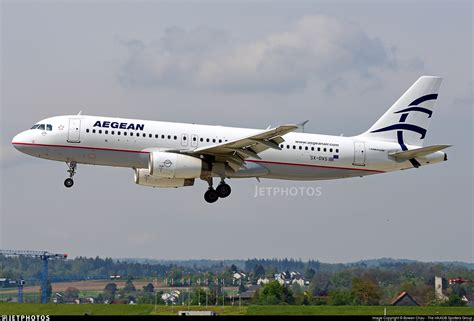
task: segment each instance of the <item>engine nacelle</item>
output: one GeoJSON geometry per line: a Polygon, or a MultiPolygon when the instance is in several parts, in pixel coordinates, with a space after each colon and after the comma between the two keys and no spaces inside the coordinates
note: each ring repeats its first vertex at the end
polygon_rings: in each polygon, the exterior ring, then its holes
{"type": "Polygon", "coordinates": [[[175,153],[163,152],[151,152],[149,158],[149,174],[156,177],[169,178],[199,178],[203,170],[203,163],[201,159],[185,155],[175,153]]]}
{"type": "Polygon", "coordinates": [[[186,186],[192,186],[194,183],[194,178],[189,179],[179,178],[168,178],[158,177],[150,175],[148,169],[135,169],[135,183],[140,185],[153,187],[168,188],[174,188],[186,186]]]}

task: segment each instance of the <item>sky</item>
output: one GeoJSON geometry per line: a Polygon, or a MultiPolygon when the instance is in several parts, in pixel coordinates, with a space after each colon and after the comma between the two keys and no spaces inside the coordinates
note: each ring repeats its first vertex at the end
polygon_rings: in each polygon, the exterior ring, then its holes
{"type": "Polygon", "coordinates": [[[0,248],[44,250],[78,256],[98,256],[167,259],[232,259],[288,257],[333,262],[346,262],[383,257],[404,258],[425,261],[474,261],[473,178],[473,10],[471,1],[215,1],[211,2],[183,1],[1,1],[1,63],[0,248]],[[257,128],[309,120],[305,132],[351,136],[366,131],[420,75],[435,75],[444,77],[425,145],[450,144],[448,162],[406,171],[343,180],[302,182],[271,180],[231,179],[232,196],[209,205],[202,199],[207,183],[197,180],[195,186],[178,189],[155,189],[134,184],[132,169],[79,165],[73,189],[63,187],[67,165],[23,155],[10,146],[12,137],[42,119],[57,115],[82,114],[257,128]],[[319,189],[317,194],[300,193],[296,196],[268,195],[254,197],[257,187],[319,189]]]}

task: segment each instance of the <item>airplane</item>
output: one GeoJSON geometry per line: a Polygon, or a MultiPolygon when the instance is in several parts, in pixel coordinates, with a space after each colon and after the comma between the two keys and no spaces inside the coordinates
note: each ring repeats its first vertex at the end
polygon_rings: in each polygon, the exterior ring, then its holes
{"type": "Polygon", "coordinates": [[[51,117],[40,121],[31,128],[16,135],[12,141],[13,146],[22,153],[45,159],[66,162],[69,176],[63,183],[68,189],[74,185],[73,177],[79,164],[100,165],[133,168],[135,184],[153,187],[179,187],[192,186],[198,177],[209,184],[203,198],[210,204],[231,194],[231,188],[224,180],[235,178],[245,178],[295,180],[323,180],[358,177],[414,168],[446,161],[448,156],[443,150],[451,145],[437,145],[422,147],[433,112],[442,78],[434,76],[421,76],[366,132],[350,137],[313,134],[298,131],[304,124],[288,124],[266,129],[254,129],[93,116],[79,114],[51,117]],[[220,178],[220,183],[214,189],[213,178],[220,178]]]}

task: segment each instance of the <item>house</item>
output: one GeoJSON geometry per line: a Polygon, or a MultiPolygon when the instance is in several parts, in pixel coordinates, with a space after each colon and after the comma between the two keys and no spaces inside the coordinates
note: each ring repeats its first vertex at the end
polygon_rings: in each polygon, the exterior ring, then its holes
{"type": "Polygon", "coordinates": [[[249,300],[253,298],[256,292],[261,286],[259,285],[250,285],[246,291],[244,292],[239,293],[239,295],[240,299],[245,300],[249,300]]]}
{"type": "Polygon", "coordinates": [[[270,281],[269,279],[265,277],[265,278],[260,277],[257,281],[257,285],[263,285],[269,283],[270,281]]]}
{"type": "Polygon", "coordinates": [[[419,304],[414,300],[412,296],[410,296],[407,292],[403,292],[399,294],[391,303],[392,306],[419,306],[419,304]]]}
{"type": "Polygon", "coordinates": [[[473,307],[474,307],[474,296],[468,295],[463,295],[462,297],[462,301],[466,303],[466,306],[473,307]]]}
{"type": "Polygon", "coordinates": [[[309,282],[305,280],[303,276],[298,272],[292,271],[290,272],[283,272],[275,274],[274,275],[274,279],[280,283],[281,285],[285,285],[298,284],[303,287],[309,284],[309,282]]]}
{"type": "Polygon", "coordinates": [[[170,303],[172,304],[176,304],[178,301],[180,294],[181,294],[180,291],[174,290],[176,291],[172,291],[169,293],[163,293],[161,297],[161,298],[166,304],[170,303]]]}

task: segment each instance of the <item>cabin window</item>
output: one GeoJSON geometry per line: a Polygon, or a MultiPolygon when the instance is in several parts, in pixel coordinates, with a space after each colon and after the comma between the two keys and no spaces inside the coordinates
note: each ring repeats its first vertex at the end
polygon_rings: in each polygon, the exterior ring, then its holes
{"type": "Polygon", "coordinates": [[[339,153],[339,149],[336,149],[336,153],[339,153]]]}
{"type": "Polygon", "coordinates": [[[290,149],[290,145],[285,146],[288,148],[286,149],[290,149]]]}
{"type": "Polygon", "coordinates": [[[167,138],[170,139],[171,139],[171,135],[168,135],[167,138]]]}
{"type": "Polygon", "coordinates": [[[183,140],[186,141],[187,139],[187,137],[185,136],[183,136],[183,140]]]}
{"type": "Polygon", "coordinates": [[[121,132],[119,131],[118,130],[117,135],[121,135],[121,132]]]}
{"type": "Polygon", "coordinates": [[[196,141],[197,140],[196,137],[193,137],[193,141],[196,141]]]}
{"type": "Polygon", "coordinates": [[[105,134],[108,134],[108,130],[105,130],[105,134]]]}
{"type": "Polygon", "coordinates": [[[177,136],[174,136],[174,140],[177,140],[177,136]]]}
{"type": "Polygon", "coordinates": [[[317,150],[319,153],[321,151],[320,147],[318,147],[317,150]]]}
{"type": "Polygon", "coordinates": [[[98,130],[98,133],[101,134],[102,134],[102,130],[98,130]]]}
{"type": "Polygon", "coordinates": [[[111,134],[114,135],[116,133],[113,131],[111,131],[111,134]]]}
{"type": "Polygon", "coordinates": [[[92,133],[96,133],[96,130],[94,129],[93,128],[92,133]]]}
{"type": "Polygon", "coordinates": [[[200,138],[200,142],[203,142],[203,138],[200,138]]]}
{"type": "Polygon", "coordinates": [[[215,143],[216,141],[216,139],[213,139],[212,142],[215,143]]]}
{"type": "Polygon", "coordinates": [[[127,136],[127,132],[124,132],[124,136],[127,136]]]}
{"type": "Polygon", "coordinates": [[[314,147],[311,147],[311,151],[314,151],[314,147]]]}
{"type": "Polygon", "coordinates": [[[297,146],[293,145],[293,149],[296,149],[296,147],[297,146]]]}
{"type": "Polygon", "coordinates": [[[300,144],[299,149],[300,150],[302,150],[302,146],[300,144]]]}
{"type": "MultiPolygon", "coordinates": [[[[144,132],[142,136],[145,137],[146,137],[146,134],[144,132]]],[[[151,135],[150,136],[151,138],[151,135]]]]}
{"type": "Polygon", "coordinates": [[[308,146],[305,146],[305,150],[308,150],[308,146]]]}
{"type": "Polygon", "coordinates": [[[89,129],[86,129],[86,133],[89,133],[89,129]]]}
{"type": "Polygon", "coordinates": [[[210,141],[208,137],[206,140],[206,142],[209,142],[210,141]]]}
{"type": "Polygon", "coordinates": [[[332,147],[330,150],[331,154],[333,151],[332,147]]]}
{"type": "Polygon", "coordinates": [[[325,152],[328,150],[325,148],[322,150],[325,152]]]}
{"type": "Polygon", "coordinates": [[[155,138],[158,139],[159,137],[159,135],[157,134],[155,134],[155,138]]]}
{"type": "Polygon", "coordinates": [[[222,143],[222,139],[219,139],[219,143],[222,143]]]}

